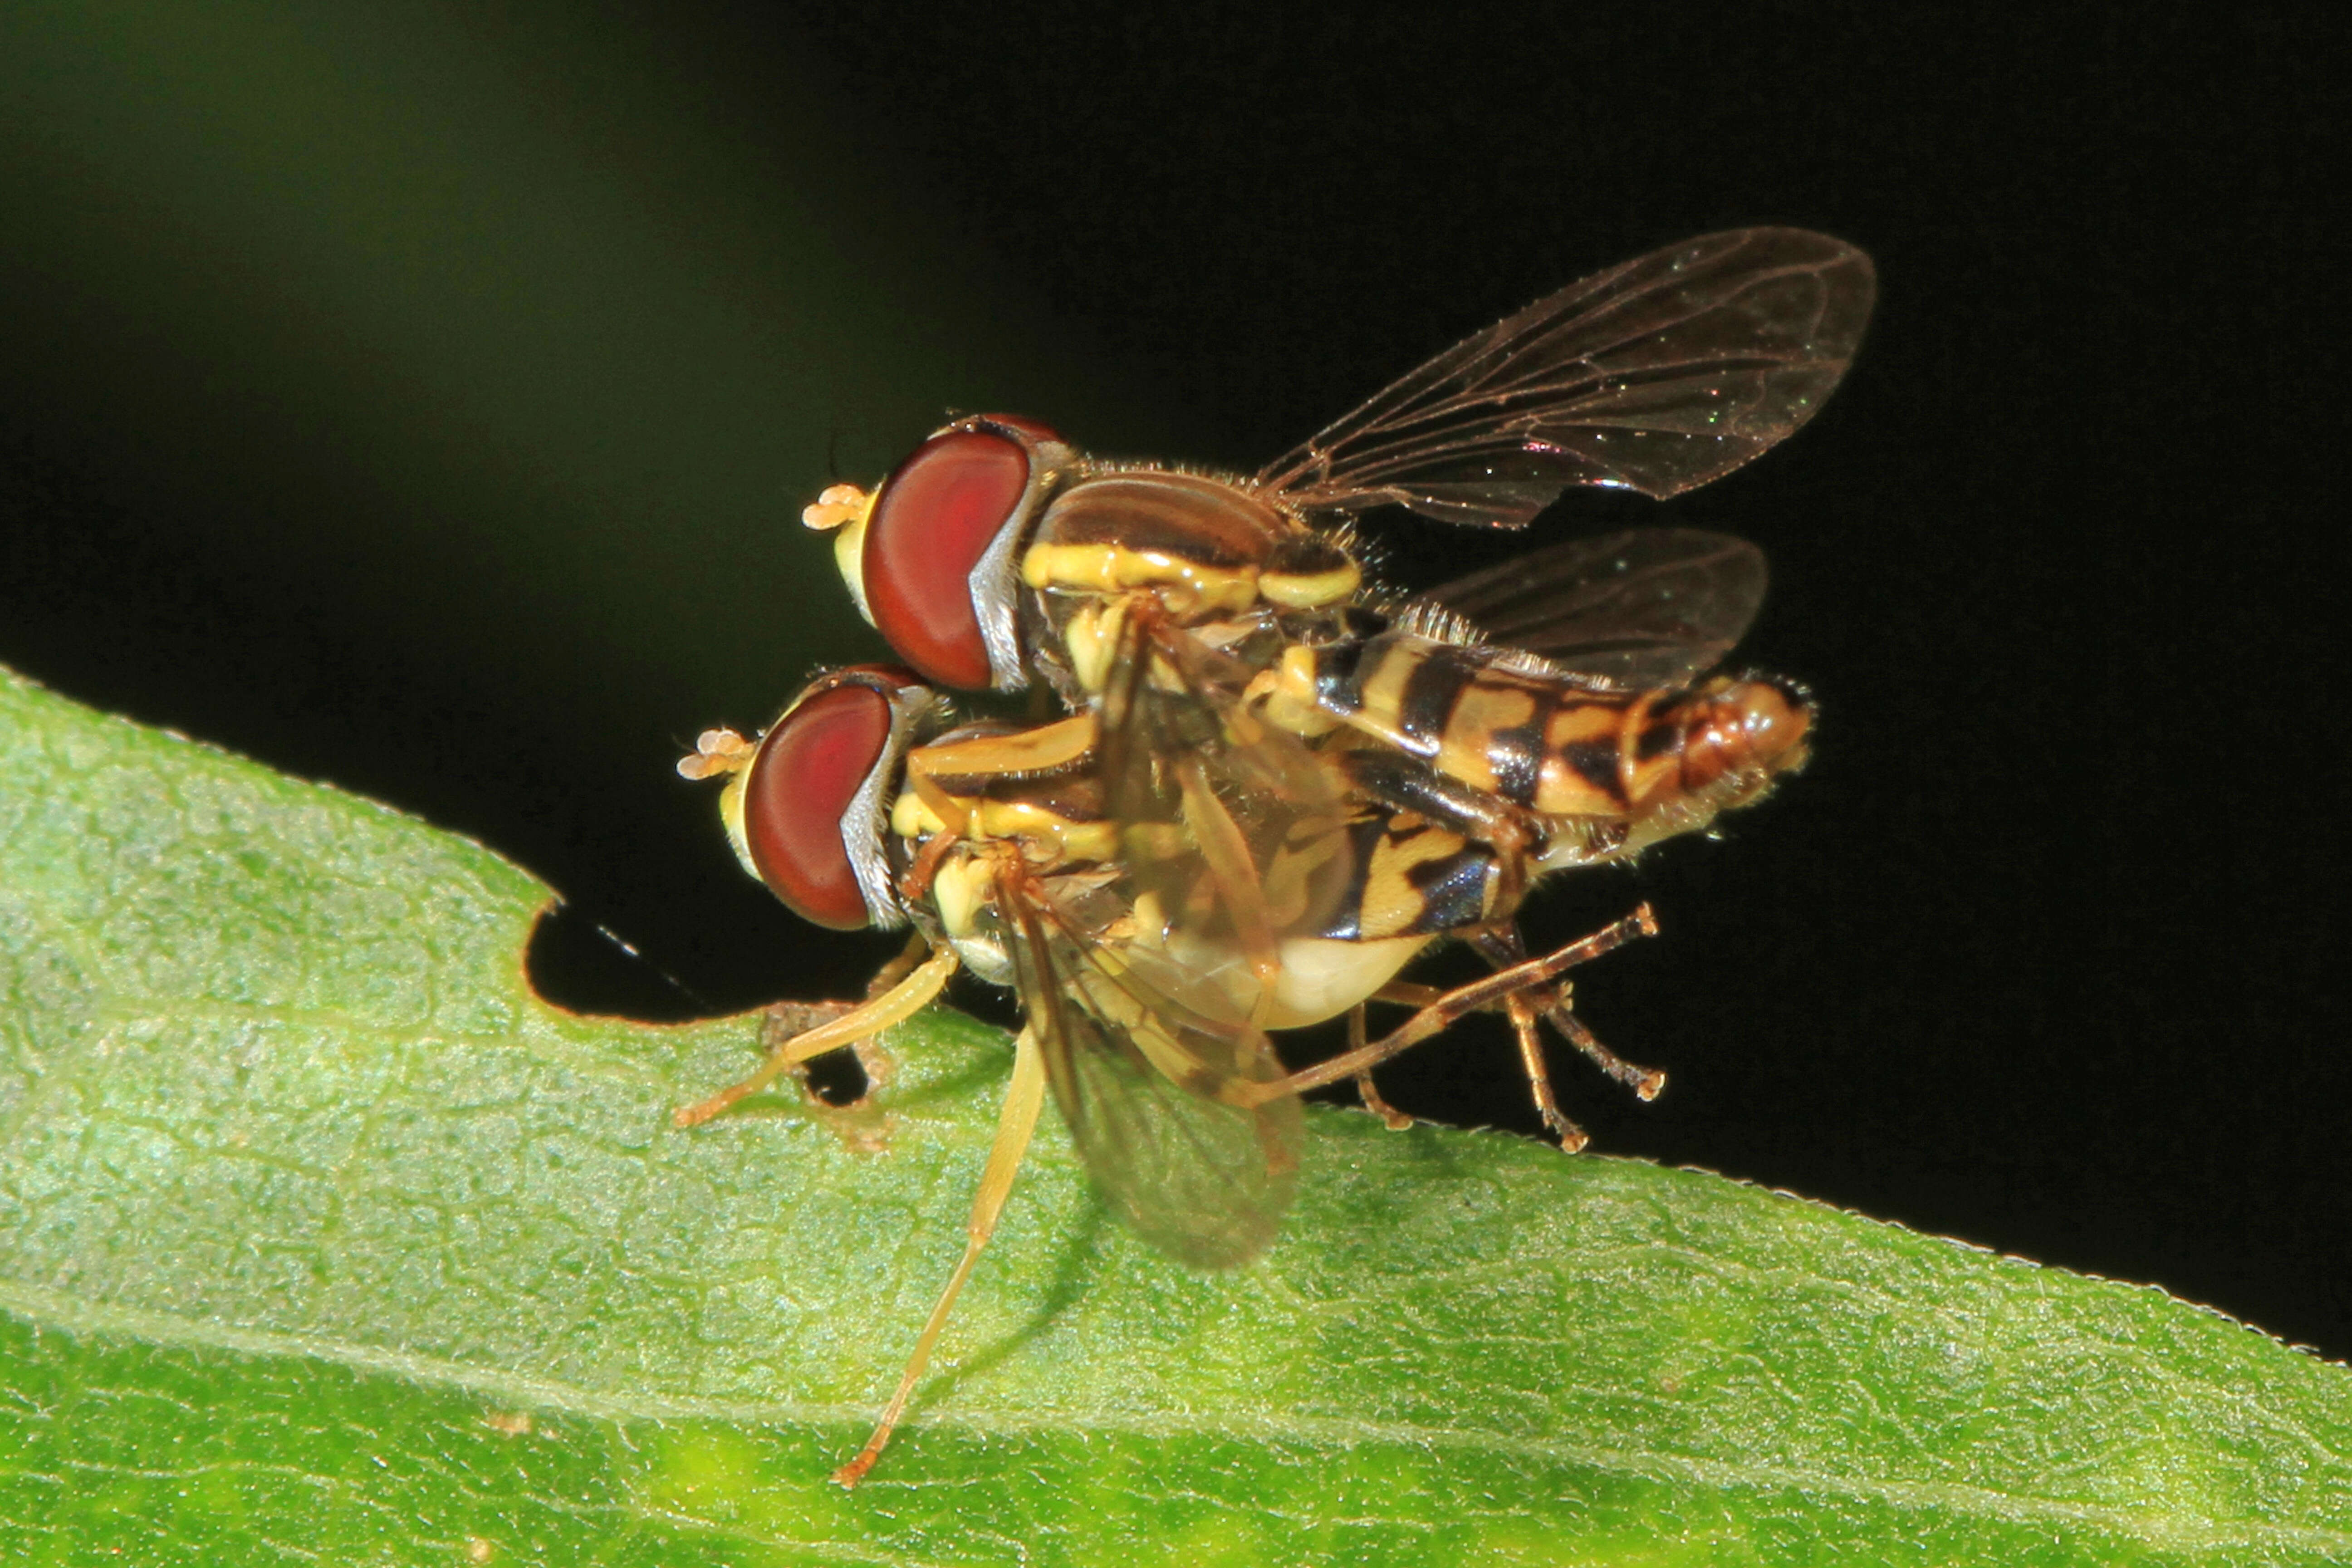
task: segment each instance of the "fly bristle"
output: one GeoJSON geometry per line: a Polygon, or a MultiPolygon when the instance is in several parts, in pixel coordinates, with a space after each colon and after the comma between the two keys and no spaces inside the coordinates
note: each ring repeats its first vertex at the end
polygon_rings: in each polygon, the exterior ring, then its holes
{"type": "Polygon", "coordinates": [[[1160,459],[1118,458],[1089,454],[1079,457],[1069,470],[1076,477],[1105,475],[1160,474],[1181,475],[1219,483],[1244,492],[1256,493],[1254,480],[1214,465],[1160,459]]]}
{"type": "Polygon", "coordinates": [[[1490,663],[1491,668],[1543,679],[1556,679],[1574,685],[1575,678],[1554,662],[1541,655],[1521,648],[1504,647],[1496,648],[1490,663]]]}
{"type": "MultiPolygon", "coordinates": [[[[1435,601],[1417,596],[1402,599],[1387,609],[1395,629],[1434,641],[1463,647],[1483,646],[1486,636],[1471,619],[1435,601]]],[[[1516,650],[1507,650],[1503,658],[1513,657],[1516,650]]]]}

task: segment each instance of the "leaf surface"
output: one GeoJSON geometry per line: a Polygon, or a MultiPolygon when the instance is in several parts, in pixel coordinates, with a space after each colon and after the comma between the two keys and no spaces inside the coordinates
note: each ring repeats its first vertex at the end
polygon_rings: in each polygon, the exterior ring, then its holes
{"type": "Polygon", "coordinates": [[[2352,1561],[2352,1374],[2160,1292],[2044,1269],[1709,1175],[1427,1127],[1397,1136],[1354,1112],[1313,1111],[1303,1196],[1270,1258],[1234,1276],[1196,1277],[1158,1258],[1103,1217],[1056,1127],[1045,1131],[911,1417],[877,1472],[852,1495],[824,1479],[858,1444],[955,1255],[1010,1057],[1003,1036],[944,1013],[894,1033],[875,1102],[846,1113],[782,1099],[689,1133],[666,1113],[744,1071],[759,1048],[753,1019],[666,1028],[564,1015],[531,995],[520,955],[547,889],[484,849],[393,813],[0,678],[0,1556],[12,1563],[2339,1563],[2352,1561]]]}

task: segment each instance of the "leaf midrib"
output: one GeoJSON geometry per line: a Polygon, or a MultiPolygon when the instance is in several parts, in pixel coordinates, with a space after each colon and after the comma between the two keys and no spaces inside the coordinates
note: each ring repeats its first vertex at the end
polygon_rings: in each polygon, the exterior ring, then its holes
{"type": "MultiPolygon", "coordinates": [[[[2096,1527],[2135,1538],[2156,1549],[2181,1551],[2268,1545],[2352,1557],[2352,1531],[2253,1521],[2214,1523],[2098,1505],[2023,1496],[1956,1483],[1894,1481],[1755,1464],[1415,1425],[1223,1411],[1194,1416],[1114,1412],[1075,1423],[1063,1416],[956,1410],[918,1413],[907,1423],[992,1436],[1018,1436],[1071,1428],[1153,1439],[1179,1436],[1243,1436],[1332,1448],[1372,1444],[1485,1453],[1578,1465],[1601,1472],[1729,1489],[1816,1491],[1908,1508],[1948,1510],[2003,1523],[2061,1522],[2096,1527]]],[[[486,1401],[606,1421],[709,1421],[740,1426],[857,1427],[873,1419],[869,1404],[733,1401],[642,1394],[622,1397],[556,1382],[331,1338],[258,1331],[83,1299],[0,1280],[0,1310],[70,1333],[115,1333],[165,1347],[310,1359],[483,1397],[486,1401]]]]}

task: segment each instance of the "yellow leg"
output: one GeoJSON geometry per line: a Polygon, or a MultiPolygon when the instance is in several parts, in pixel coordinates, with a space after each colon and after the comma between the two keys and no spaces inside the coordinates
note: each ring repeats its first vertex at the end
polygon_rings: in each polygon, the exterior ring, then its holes
{"type": "Polygon", "coordinates": [[[1654,1100],[1666,1084],[1667,1075],[1663,1070],[1649,1068],[1622,1059],[1600,1042],[1570,1010],[1564,997],[1555,997],[1546,1009],[1545,1016],[1572,1044],[1608,1076],[1632,1088],[1638,1099],[1646,1101],[1654,1100]]]}
{"type": "MultiPolygon", "coordinates": [[[[1629,1087],[1644,1101],[1654,1100],[1665,1085],[1665,1073],[1622,1059],[1595,1038],[1571,1011],[1572,987],[1564,980],[1542,994],[1522,993],[1510,1000],[1511,1008],[1528,1012],[1529,1021],[1522,1030],[1522,1050],[1533,1031],[1532,1018],[1539,1014],[1607,1076],[1629,1087]]],[[[1526,961],[1527,954],[1516,925],[1471,937],[1472,945],[1497,970],[1526,961]]],[[[1563,1146],[1572,1152],[1585,1142],[1580,1133],[1571,1138],[1563,1118],[1558,1118],[1547,1083],[1536,1087],[1537,1101],[1547,1125],[1561,1135],[1563,1146]]],[[[1513,1012],[1515,1027],[1520,1027],[1517,1011],[1513,1012]]]]}
{"type": "MultiPolygon", "coordinates": [[[[1561,979],[1545,986],[1512,991],[1481,1004],[1478,1010],[1504,1010],[1512,1028],[1538,1114],[1566,1152],[1576,1152],[1587,1145],[1589,1138],[1557,1106],[1542,1049],[1537,1021],[1545,1019],[1612,1078],[1631,1087],[1642,1100],[1654,1100],[1665,1084],[1666,1074],[1620,1059],[1589,1032],[1570,1010],[1569,983],[1561,979]]],[[[1456,994],[1408,982],[1392,982],[1373,994],[1372,1000],[1410,1006],[1434,1019],[1460,1016],[1456,994]]],[[[1474,938],[1474,944],[1496,969],[1518,973],[1528,963],[1515,929],[1507,927],[1498,936],[1474,938]]],[[[1402,1040],[1392,1037],[1377,1049],[1366,1044],[1360,1006],[1350,1019],[1349,1049],[1340,1061],[1376,1062],[1426,1036],[1427,1030],[1402,1040]]],[[[1356,1070],[1355,1079],[1365,1104],[1397,1128],[1410,1124],[1410,1119],[1388,1107],[1372,1088],[1369,1065],[1356,1070]]],[[[1593,940],[1616,944],[1609,931],[1593,940]]]]}
{"type": "Polygon", "coordinates": [[[933,954],[929,941],[919,932],[912,935],[905,948],[884,965],[868,983],[865,997],[869,1002],[896,987],[933,954]]]}
{"type": "Polygon", "coordinates": [[[776,1047],[766,1064],[751,1077],[700,1102],[673,1111],[673,1123],[681,1128],[695,1126],[716,1116],[746,1097],[760,1090],[788,1068],[828,1050],[860,1040],[912,1016],[935,998],[958,964],[952,950],[942,947],[883,994],[816,1028],[790,1038],[776,1047]]]}
{"type": "Polygon", "coordinates": [[[894,1394],[865,1447],[856,1458],[835,1472],[833,1479],[845,1488],[854,1488],[876,1464],[925,1368],[953,1303],[990,1239],[1030,1141],[1043,1103],[1045,1084],[1042,1053],[1031,1032],[1024,1028],[1017,1039],[1014,1069],[1001,1111],[999,1128],[985,1166],[970,1220],[966,1249],[929,1316],[894,1394]]]}
{"type": "Polygon", "coordinates": [[[1558,1138],[1564,1152],[1574,1154],[1589,1143],[1587,1135],[1559,1110],[1552,1090],[1537,1022],[1537,1011],[1523,994],[1515,994],[1506,999],[1506,1009],[1515,1035],[1535,1106],[1545,1127],[1558,1138]]]}
{"type": "Polygon", "coordinates": [[[1634,938],[1656,933],[1655,921],[1646,902],[1629,917],[1549,955],[1513,965],[1484,979],[1440,994],[1383,1038],[1273,1082],[1243,1087],[1248,1103],[1261,1103],[1285,1093],[1300,1092],[1358,1075],[1438,1033],[1461,1017],[1552,981],[1569,968],[1601,955],[1634,938]]]}
{"type": "MultiPolygon", "coordinates": [[[[1413,1118],[1391,1106],[1380,1094],[1368,1067],[1355,1076],[1355,1084],[1363,1108],[1381,1118],[1391,1131],[1405,1131],[1413,1124],[1413,1118]]],[[[1351,1053],[1361,1052],[1367,1048],[1366,1007],[1360,1003],[1350,1010],[1348,1018],[1349,1047],[1351,1053]]]]}

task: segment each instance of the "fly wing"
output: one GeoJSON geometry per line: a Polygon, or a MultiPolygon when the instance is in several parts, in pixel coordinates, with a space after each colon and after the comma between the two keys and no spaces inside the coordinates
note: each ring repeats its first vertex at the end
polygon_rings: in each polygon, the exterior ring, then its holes
{"type": "Polygon", "coordinates": [[[1571,674],[1622,689],[1684,686],[1721,661],[1743,636],[1761,604],[1769,576],[1763,553],[1754,546],[1730,536],[1693,530],[1654,528],[1570,541],[1455,580],[1421,596],[1468,619],[1495,643],[1535,653],[1571,674]]]}
{"type": "Polygon", "coordinates": [[[1437,356],[1261,471],[1256,482],[1309,510],[1357,511],[1393,503],[1443,521],[1522,527],[1571,485],[1626,489],[1661,499],[1710,481],[1754,458],[1805,423],[1829,395],[1851,360],[1874,299],[1874,270],[1864,253],[1834,238],[1794,228],[1750,228],[1698,237],[1584,279],[1437,356]]]}
{"type": "Polygon", "coordinates": [[[1188,1266],[1206,1269],[1236,1268],[1269,1246],[1295,1194],[1304,1131],[1300,1103],[1291,1093],[1252,1094],[1286,1075],[1266,1037],[1203,982],[1129,942],[1111,942],[1038,892],[1011,900],[1017,987],[1055,1095],[1088,1174],[1109,1207],[1152,1246],[1188,1266]]]}
{"type": "Polygon", "coordinates": [[[1345,890],[1344,868],[1328,856],[1336,828],[1350,813],[1345,779],[1330,763],[1298,738],[1254,714],[1245,699],[1256,668],[1181,627],[1130,620],[1123,627],[1098,706],[1098,762],[1105,808],[1120,827],[1123,860],[1136,895],[1192,941],[1237,943],[1264,956],[1275,936],[1320,927],[1321,918],[1345,890]]]}

